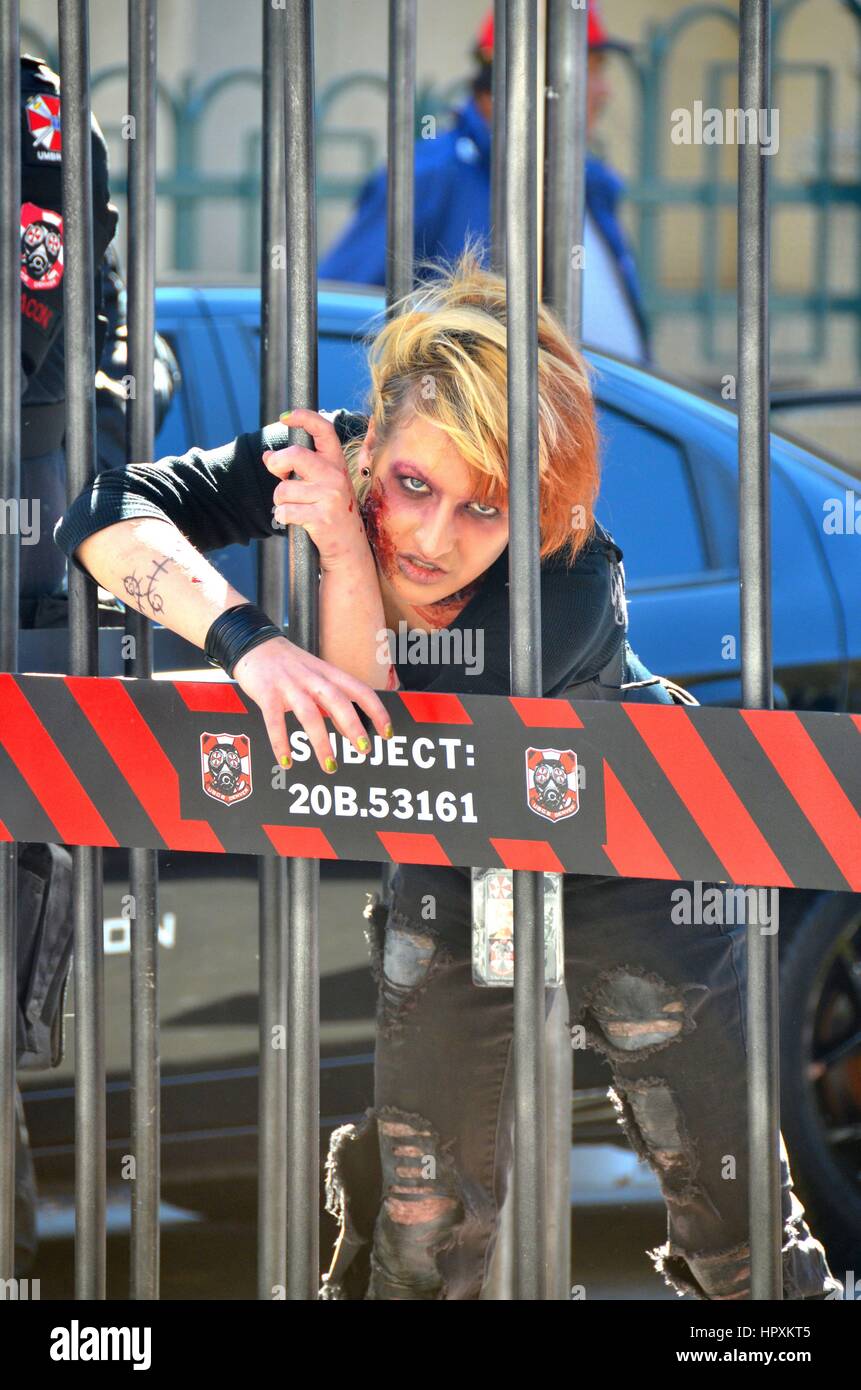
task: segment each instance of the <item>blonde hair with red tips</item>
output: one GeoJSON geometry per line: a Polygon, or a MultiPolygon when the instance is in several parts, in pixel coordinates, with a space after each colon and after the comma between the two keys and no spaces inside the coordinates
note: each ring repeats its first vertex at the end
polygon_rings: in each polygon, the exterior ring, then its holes
{"type": "MultiPolygon", "coordinates": [[[[444,429],[467,464],[475,487],[475,500],[487,505],[506,506],[508,490],[507,347],[505,279],[483,268],[472,243],[451,266],[434,265],[435,278],[401,300],[368,347],[371,382],[368,405],[375,427],[375,452],[413,415],[444,429]]],[[[539,468],[541,558],[562,554],[571,564],[594,531],[594,506],[599,486],[598,432],[587,363],[568,339],[557,317],[546,306],[538,305],[539,468]]],[[[372,483],[359,472],[357,459],[362,437],[349,441],[344,450],[359,502],[363,501],[372,483]]]]}

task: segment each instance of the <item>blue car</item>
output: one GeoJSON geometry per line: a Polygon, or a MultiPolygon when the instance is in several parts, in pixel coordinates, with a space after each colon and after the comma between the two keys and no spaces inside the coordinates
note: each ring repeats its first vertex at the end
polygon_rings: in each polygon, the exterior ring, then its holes
{"type": "MultiPolygon", "coordinates": [[[[734,413],[678,383],[609,356],[586,352],[594,370],[605,464],[598,516],[624,549],[632,645],[651,669],[687,685],[702,703],[740,704],[740,645],[736,423],[734,413]]],[[[861,496],[856,480],[786,439],[772,435],[773,646],[777,704],[799,709],[861,710],[861,514],[854,530],[846,493],[861,496]],[[837,508],[847,517],[842,529],[830,524],[837,508]]],[[[183,367],[186,388],[178,393],[159,436],[157,454],[182,453],[193,443],[209,448],[258,425],[259,295],[254,289],[161,289],[157,327],[171,343],[183,367]]],[[[360,336],[384,305],[379,293],[322,291],[319,304],[319,386],[321,408],[360,408],[369,382],[360,336]]],[[[253,590],[253,547],[234,547],[215,559],[242,592],[253,590]]]]}
{"type": "MultiPolygon", "coordinates": [[[[604,444],[604,474],[598,515],[625,551],[631,644],[652,670],[682,682],[703,702],[740,704],[736,419],[732,411],[677,383],[604,355],[590,353],[604,444]]],[[[167,1199],[206,1213],[254,1212],[257,1156],[257,897],[254,859],[161,853],[163,1192],[167,1199]]],[[[782,1124],[798,1188],[835,1269],[856,1268],[861,1244],[861,895],[780,890],[782,1124]]],[[[857,480],[776,434],[772,438],[773,646],[777,702],[789,708],[861,711],[861,511],[854,526],[857,480]]],[[[157,296],[157,327],[174,349],[184,378],[158,436],[157,457],[214,446],[258,425],[259,294],[251,289],[162,288],[157,296]]],[[[375,1004],[361,922],[362,892],[378,885],[376,865],[321,865],[321,1123],[324,1152],[329,1130],[370,1103],[375,1004]]],[[[113,1170],[128,1146],[128,926],[119,905],[128,885],[125,853],[105,851],[109,1183],[128,1192],[113,1170]]],[[[384,306],[378,292],[324,290],[319,301],[320,406],[360,408],[368,383],[361,333],[384,306]]],[[[26,1077],[22,1087],[41,1191],[54,1196],[71,1192],[74,1142],[69,1058],[49,1078],[26,1077]]],[[[573,1131],[575,1141],[625,1143],[606,1093],[611,1075],[602,1058],[588,1051],[578,1060],[573,1131]]],[[[242,593],[255,594],[255,545],[230,547],[210,557],[242,593]]],[[[155,631],[156,670],[202,666],[202,654],[162,628],[155,631]]],[[[22,633],[22,669],[62,670],[50,633],[22,633]]],[[[119,626],[101,630],[101,673],[121,673],[119,626]]],[[[335,1229],[323,1224],[323,1250],[335,1229]]]]}

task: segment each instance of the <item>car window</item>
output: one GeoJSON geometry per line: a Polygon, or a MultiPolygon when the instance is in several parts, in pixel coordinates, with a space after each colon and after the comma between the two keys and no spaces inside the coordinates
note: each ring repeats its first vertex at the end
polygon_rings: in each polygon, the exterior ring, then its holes
{"type": "Polygon", "coordinates": [[[834,461],[856,476],[861,476],[857,441],[861,438],[861,400],[847,400],[822,403],[804,403],[782,406],[772,405],[771,416],[772,429],[800,443],[807,448],[834,461]]]}
{"type": "Polygon", "coordinates": [[[702,529],[685,456],[676,442],[635,419],[606,406],[599,406],[599,426],[601,435],[602,481],[596,512],[599,521],[613,534],[623,551],[628,585],[700,572],[707,567],[702,529]]]}
{"type": "Polygon", "coordinates": [[[360,340],[340,335],[322,335],[319,344],[319,394],[321,408],[332,410],[338,409],[363,410],[370,382],[366,348],[360,340]]]}
{"type": "MultiPolygon", "coordinates": [[[[355,410],[363,409],[370,382],[366,348],[360,338],[322,331],[319,338],[318,363],[319,405],[322,410],[346,409],[355,410]]],[[[245,327],[245,347],[252,355],[255,373],[258,369],[260,342],[260,325],[250,324],[245,327]]],[[[244,425],[245,429],[253,429],[257,416],[256,384],[253,393],[249,391],[243,401],[244,406],[254,400],[254,416],[252,423],[244,425]]]]}
{"type": "Polygon", "coordinates": [[[157,326],[171,344],[182,374],[182,382],[172,401],[156,440],[155,458],[183,454],[194,445],[205,449],[215,447],[236,436],[236,409],[218,336],[206,320],[187,316],[165,329],[160,319],[157,326]]]}
{"type": "MultiPolygon", "coordinates": [[[[189,394],[183,378],[178,387],[174,391],[166,415],[162,423],[155,442],[154,457],[159,458],[184,452],[187,447],[191,424],[189,417],[189,394]]],[[[172,350],[182,373],[184,352],[184,339],[176,326],[166,327],[160,322],[159,331],[172,350]]]]}

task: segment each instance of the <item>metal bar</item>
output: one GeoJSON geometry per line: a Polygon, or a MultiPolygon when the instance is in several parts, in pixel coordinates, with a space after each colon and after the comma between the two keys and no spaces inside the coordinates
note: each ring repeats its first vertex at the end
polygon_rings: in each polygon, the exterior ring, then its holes
{"type": "MultiPolygon", "coordinates": [[[[0,1278],[11,1279],[14,1275],[15,1154],[16,976],[17,855],[14,842],[0,843],[0,1278]]],[[[14,499],[20,497],[20,408],[21,386],[20,317],[20,238],[18,217],[9,215],[0,220],[0,333],[5,350],[0,355],[0,499],[14,499]]],[[[10,211],[20,206],[20,80],[18,0],[10,0],[0,11],[0,193],[3,207],[10,211]]],[[[0,670],[15,671],[18,665],[19,547],[17,536],[6,533],[0,540],[0,670]]]]}
{"type": "Polygon", "coordinates": [[[544,994],[543,876],[528,871],[513,871],[513,887],[515,956],[514,1006],[514,1077],[515,1093],[514,1170],[515,1298],[522,1301],[545,1301],[547,1284],[546,1178],[546,1072],[544,1042],[544,994]]]}
{"type": "Polygon", "coordinates": [[[319,904],[319,861],[296,858],[289,864],[289,948],[287,974],[289,1033],[288,1052],[289,1081],[288,1092],[287,1147],[288,1176],[287,1201],[288,1260],[288,1298],[293,1301],[316,1299],[319,1280],[319,959],[318,928],[319,904]]]}
{"type": "Polygon", "coordinates": [[[505,78],[506,69],[505,50],[505,18],[506,0],[494,0],[494,46],[492,70],[491,210],[491,266],[497,274],[504,275],[505,271],[505,78]]]}
{"type": "Polygon", "coordinates": [[[388,133],[387,148],[388,168],[386,266],[386,301],[388,306],[413,289],[414,234],[414,142],[416,39],[416,0],[389,0],[388,103],[388,133]]]}
{"type": "MultiPolygon", "coordinates": [[[[389,0],[388,102],[386,284],[386,304],[389,311],[397,300],[410,292],[414,284],[414,132],[416,45],[416,0],[389,0]]],[[[391,884],[395,865],[384,863],[381,870],[380,902],[388,907],[391,899],[391,884]]]]}
{"type": "Polygon", "coordinates": [[[16,1044],[16,958],[17,872],[16,844],[8,842],[0,845],[0,919],[4,927],[0,939],[0,1084],[2,1088],[0,1120],[0,1278],[11,1279],[14,1274],[15,1178],[16,1118],[15,1090],[16,1044]]]}
{"type": "MultiPolygon", "coordinates": [[[[260,1073],[258,1104],[258,1298],[268,1300],[287,1285],[287,1049],[278,1043],[285,1035],[287,1019],[287,866],[282,858],[262,857],[258,862],[259,954],[259,1039],[260,1073]]],[[[282,75],[287,65],[287,32],[285,12],[263,0],[263,49],[261,279],[260,427],[274,420],[287,405],[287,282],[285,250],[287,239],[285,168],[285,117],[282,75]]],[[[258,554],[258,603],[280,626],[284,613],[287,546],[278,537],[260,543],[258,554]]]]}
{"type": "Polygon", "coordinates": [[[547,1194],[547,1262],[548,1296],[551,1301],[567,1301],[570,1297],[571,1273],[571,1178],[573,1055],[569,1025],[570,1011],[568,991],[564,982],[553,991],[545,1029],[545,1057],[547,1104],[547,1149],[546,1172],[547,1194]]]}
{"type": "MultiPolygon", "coordinates": [[[[67,498],[70,504],[95,475],[94,317],[95,305],[89,78],[89,33],[87,0],[58,0],[58,22],[63,112],[63,150],[62,173],[65,253],[63,284],[65,341],[75,349],[66,353],[66,452],[67,498]]],[[[75,1036],[75,1288],[79,1299],[100,1299],[105,1297],[105,1197],[106,1193],[103,974],[102,854],[97,848],[73,848],[75,1036]]],[[[92,675],[98,672],[97,585],[74,566],[69,566],[69,672],[74,675],[92,675]]]]}
{"type": "MultiPolygon", "coordinates": [[[[4,350],[0,355],[0,494],[5,500],[20,497],[20,400],[22,392],[20,306],[20,227],[15,216],[0,219],[0,320],[4,350]]],[[[20,205],[21,154],[20,147],[20,77],[18,0],[12,0],[0,10],[0,64],[3,68],[0,95],[0,179],[4,208],[20,205]]],[[[19,542],[4,531],[0,548],[0,670],[18,670],[19,542]]]]}
{"type": "Polygon", "coordinates": [[[160,1286],[160,1157],[161,1123],[158,950],[159,892],[157,850],[131,849],[130,854],[130,892],[134,908],[131,930],[130,980],[131,984],[131,1137],[135,1166],[132,1190],[130,1294],[134,1300],[157,1300],[160,1286]]]}
{"type": "MultiPolygon", "coordinates": [[[[303,1300],[316,1298],[319,1269],[319,959],[318,932],[319,860],[297,859],[289,863],[288,1057],[287,1202],[288,1232],[288,1299],[303,1300]]],[[[286,223],[290,236],[289,275],[287,279],[287,382],[289,407],[317,408],[317,365],[316,216],[315,197],[313,15],[312,0],[284,0],[289,39],[284,67],[285,94],[285,166],[291,173],[286,182],[286,223]]],[[[318,650],[318,553],[306,532],[295,526],[289,529],[289,627],[290,639],[311,652],[318,650]]],[[[289,441],[312,447],[312,440],[304,431],[290,430],[289,441]]]]}
{"type": "MultiPolygon", "coordinates": [[[[587,17],[585,9],[574,9],[567,0],[547,0],[546,61],[543,294],[543,301],[557,313],[573,343],[580,344],[582,332],[584,218],[585,214],[585,163],[587,136],[587,17]]],[[[556,1302],[570,1299],[571,1238],[570,1169],[573,1073],[573,1057],[569,1028],[569,1000],[565,983],[557,990],[547,1019],[546,1052],[548,1109],[547,1162],[548,1208],[548,1274],[550,1293],[556,1302]]]]}
{"type": "Polygon", "coordinates": [[[546,150],[545,141],[546,89],[547,0],[537,0],[534,10],[534,20],[536,27],[536,47],[537,51],[534,96],[533,95],[536,129],[536,177],[534,190],[536,202],[536,279],[540,297],[544,274],[543,266],[544,248],[544,224],[545,168],[546,150]]]}
{"type": "MultiPolygon", "coordinates": [[[[131,1297],[138,1300],[153,1300],[159,1297],[159,1265],[160,1141],[161,1135],[158,964],[159,891],[157,851],[135,848],[130,851],[130,890],[134,911],[131,929],[131,1138],[135,1164],[131,1219],[131,1297]]],[[[128,0],[128,110],[135,122],[133,136],[128,142],[128,370],[135,387],[127,403],[126,462],[151,460],[154,454],[155,416],[154,386],[155,274],[156,86],[157,20],[155,0],[128,0]]],[[[148,620],[128,607],[124,631],[133,640],[126,673],[140,679],[152,676],[152,629],[148,620]]]]}
{"type": "MultiPolygon", "coordinates": [[[[492,111],[491,166],[491,228],[490,261],[492,270],[499,275],[505,276],[505,114],[506,108],[505,15],[505,0],[494,0],[494,41],[491,78],[492,111]]],[[[497,1237],[483,1296],[499,1301],[510,1301],[514,1296],[514,1162],[512,1158],[507,1195],[498,1213],[497,1237]]]]}
{"type": "MultiPolygon", "coordinates": [[[[536,128],[533,111],[538,51],[535,18],[530,0],[510,0],[506,8],[506,71],[505,206],[508,331],[508,416],[510,511],[509,558],[511,685],[513,695],[540,696],[542,680],[541,648],[538,483],[537,267],[536,128]]],[[[514,1011],[516,1298],[543,1301],[546,1289],[544,987],[543,874],[514,870],[513,891],[515,934],[514,1011]]]]}
{"type": "MultiPolygon", "coordinates": [[[[773,708],[770,568],[771,562],[769,451],[769,332],[768,309],[769,244],[767,181],[768,159],[760,153],[760,141],[739,143],[738,262],[738,429],[742,704],[747,708],[773,708]]],[[[749,1179],[752,1299],[782,1299],[780,1174],[779,1169],[779,1031],[777,983],[777,939],[747,925],[747,968],[749,1179]]],[[[739,103],[741,108],[767,112],[770,102],[770,0],[750,0],[741,7],[739,38],[739,103]]]]}
{"type": "Polygon", "coordinates": [[[585,213],[585,181],[587,98],[587,30],[585,9],[572,9],[569,0],[548,0],[546,71],[545,198],[543,299],[561,320],[570,339],[579,345],[582,337],[583,257],[575,253],[582,250],[585,213]]]}
{"type": "Polygon", "coordinates": [[[287,1287],[287,1194],[288,1188],[287,1141],[287,1049],[284,1042],[288,1009],[288,911],[287,866],[283,860],[261,859],[258,866],[259,961],[260,980],[259,1031],[260,1066],[258,1104],[258,1243],[257,1256],[258,1298],[269,1301],[287,1287]]]}

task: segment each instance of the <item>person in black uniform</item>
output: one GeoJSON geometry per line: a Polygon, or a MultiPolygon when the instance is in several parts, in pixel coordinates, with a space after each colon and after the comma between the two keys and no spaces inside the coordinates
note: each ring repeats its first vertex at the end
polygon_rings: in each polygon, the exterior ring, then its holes
{"type": "MultiPolygon", "coordinates": [[[[324,771],[337,771],[323,715],[361,752],[370,747],[352,702],[364,709],[384,737],[386,713],[374,690],[403,688],[509,694],[507,454],[505,284],[467,251],[449,273],[410,296],[373,341],[369,416],[296,410],[282,418],[312,434],[316,451],[289,444],[282,423],[240,436],[229,445],[106,474],[74,503],[55,533],[64,552],[116,595],[123,596],[207,651],[260,707],[277,760],[290,764],[284,712],[294,711],[324,771]],[[320,659],[304,652],[210,568],[201,551],[272,534],[289,523],[304,527],[320,551],[320,659]],[[483,662],[435,666],[395,662],[386,635],[401,625],[427,632],[448,628],[484,635],[483,662]]],[[[374,1106],[361,1125],[336,1132],[329,1155],[330,1203],[343,1228],[323,1297],[407,1300],[478,1298],[506,1187],[510,1153],[507,1086],[513,1026],[511,993],[472,984],[470,953],[470,868],[401,865],[393,878],[391,906],[369,905],[372,965],[379,987],[374,1106]]],[[[565,949],[573,1022],[611,1063],[619,1122],[660,1180],[668,1211],[668,1242],[651,1253],[657,1269],[679,1291],[705,1300],[749,1297],[744,1008],[744,927],[672,925],[669,881],[565,874],[565,949]],[[735,1180],[725,1180],[727,1154],[735,1158],[735,1180]]],[[[539,440],[543,693],[596,698],[686,699],[686,693],[648,672],[628,644],[621,549],[593,516],[599,481],[597,425],[585,362],[548,309],[539,307],[539,440]]],[[[804,1220],[782,1153],[785,1297],[824,1298],[841,1289],[804,1220]]]]}
{"type": "MultiPolygon", "coordinates": [[[[65,621],[65,601],[60,597],[65,577],[64,559],[52,543],[52,531],[65,506],[65,337],[63,323],[63,284],[65,253],[62,208],[62,139],[60,77],[39,59],[25,54],[21,59],[21,320],[22,388],[21,408],[22,542],[20,549],[20,614],[23,627],[46,626],[65,621]]],[[[92,118],[93,225],[96,321],[95,325],[97,468],[113,467],[125,462],[125,392],[126,298],[115,237],[118,215],[110,199],[107,147],[96,116],[92,118]]],[[[169,345],[156,334],[155,347],[156,430],[164,418],[180,374],[169,345]]]]}
{"type": "MultiPolygon", "coordinates": [[[[66,505],[65,436],[66,425],[63,278],[66,269],[62,193],[62,133],[60,77],[41,60],[28,54],[20,58],[21,110],[21,301],[21,497],[19,507],[20,600],[18,617],[22,628],[66,626],[65,558],[53,543],[53,530],[66,505]]],[[[125,398],[126,333],[125,293],[115,241],[117,211],[110,201],[107,148],[95,116],[91,124],[94,253],[97,468],[117,466],[125,461],[125,398]]],[[[19,961],[28,960],[36,942],[41,941],[41,964],[31,972],[42,988],[68,970],[72,925],[68,908],[72,861],[63,846],[18,845],[18,917],[19,961]]],[[[21,1275],[30,1267],[36,1251],[36,1183],[20,1094],[17,1098],[16,1187],[16,1274],[21,1275]]],[[[156,428],[163,419],[180,376],[170,347],[156,334],[155,351],[156,428]]],[[[53,1052],[26,1046],[26,1027],[19,1027],[18,1062],[36,1069],[52,1065],[53,1052]]],[[[19,998],[20,1023],[39,1000],[19,998]]],[[[57,989],[50,995],[60,1009],[63,991],[57,989]]]]}
{"type": "MultiPolygon", "coordinates": [[[[23,55],[20,60],[21,134],[20,262],[21,300],[21,492],[18,517],[20,573],[19,622],[25,628],[52,624],[66,607],[55,598],[65,581],[65,560],[52,543],[52,530],[65,505],[65,368],[63,322],[63,277],[66,269],[62,202],[60,81],[56,73],[35,56],[23,55]]],[[[71,880],[71,858],[62,846],[48,847],[54,872],[48,878],[33,870],[37,846],[18,845],[18,960],[26,959],[26,946],[38,938],[41,902],[57,901],[57,884],[64,896],[71,880]]],[[[23,1107],[19,1094],[16,1098],[15,1273],[19,1277],[29,1269],[36,1254],[36,1181],[23,1107]]],[[[108,326],[102,310],[102,260],[116,229],[117,211],[109,201],[107,152],[102,132],[93,117],[91,135],[97,360],[108,326]]],[[[16,1052],[20,1064],[26,1051],[20,1027],[27,1010],[19,982],[19,1033],[16,1052]]],[[[67,912],[58,932],[70,943],[73,922],[67,912]]],[[[29,1058],[30,1065],[50,1065],[50,1058],[29,1058]]],[[[67,968],[69,953],[65,946],[57,953],[67,968]]]]}
{"type": "MultiPolygon", "coordinates": [[[[22,363],[21,474],[22,508],[27,501],[34,510],[33,534],[23,535],[20,550],[20,590],[24,623],[32,626],[37,600],[60,589],[65,571],[62,556],[41,538],[51,531],[65,504],[65,465],[63,445],[65,430],[65,371],[63,318],[64,234],[62,210],[62,144],[60,79],[40,59],[25,54],[21,59],[21,351],[22,363]]],[[[102,309],[102,260],[116,230],[117,212],[109,198],[107,150],[101,130],[93,116],[91,138],[96,321],[96,362],[101,353],[108,324],[102,309]]]]}

